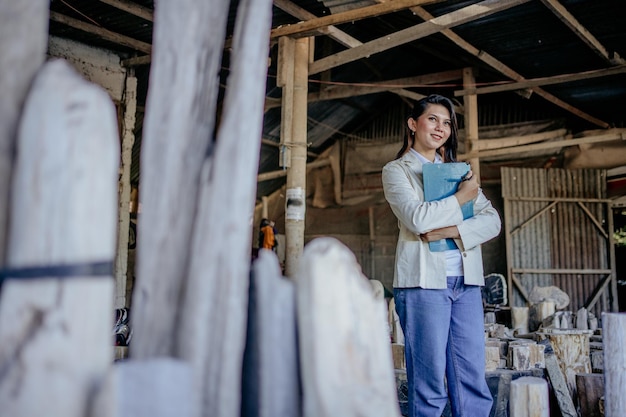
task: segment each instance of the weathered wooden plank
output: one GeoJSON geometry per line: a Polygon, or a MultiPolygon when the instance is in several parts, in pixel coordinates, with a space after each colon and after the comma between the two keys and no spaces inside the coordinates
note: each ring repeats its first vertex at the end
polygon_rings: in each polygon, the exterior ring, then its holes
{"type": "Polygon", "coordinates": [[[49,0],[38,0],[23,2],[18,2],[11,0],[0,0],[0,77],[0,266],[4,265],[4,259],[6,252],[6,245],[9,205],[9,197],[17,128],[25,99],[36,72],[45,60],[48,36],[48,20],[49,0]]]}
{"type": "Polygon", "coordinates": [[[541,342],[546,346],[545,351],[545,358],[547,375],[550,380],[552,388],[556,397],[559,408],[563,417],[577,417],[578,415],[568,388],[566,380],[561,369],[557,358],[548,340],[547,339],[541,342]]]}
{"type": "MultiPolygon", "coordinates": [[[[119,139],[115,108],[106,91],[85,81],[63,60],[53,60],[45,64],[36,78],[26,103],[20,126],[12,193],[7,264],[12,268],[42,267],[103,262],[108,266],[101,275],[98,271],[77,273],[74,277],[60,278],[54,273],[35,281],[8,280],[3,284],[0,307],[0,399],[3,415],[84,417],[95,386],[104,375],[114,356],[111,336],[114,282],[111,275],[116,243],[118,165],[119,161],[119,139]]],[[[92,271],[88,266],[80,271],[92,271]]]]}
{"type": "Polygon", "coordinates": [[[308,243],[301,259],[296,288],[304,403],[304,416],[310,417],[351,416],[371,417],[400,416],[390,346],[385,339],[386,321],[385,305],[374,299],[367,279],[362,273],[353,253],[338,241],[332,238],[318,238],[308,243]]]}
{"type": "Polygon", "coordinates": [[[547,383],[544,379],[535,377],[522,377],[511,382],[510,405],[510,417],[550,417],[549,398],[549,392],[547,383]]]}
{"type": "MultiPolygon", "coordinates": [[[[242,365],[245,341],[252,232],[250,225],[256,197],[256,177],[258,169],[269,42],[267,35],[271,27],[271,0],[244,0],[239,2],[230,60],[230,72],[216,144],[204,163],[200,184],[196,218],[190,252],[189,276],[179,315],[181,323],[175,330],[178,355],[192,363],[194,371],[198,372],[196,386],[202,396],[201,416],[240,417],[242,365]]],[[[216,8],[215,2],[197,1],[203,7],[216,8]]],[[[202,29],[206,31],[206,22],[201,22],[202,29]]]]}
{"type": "Polygon", "coordinates": [[[576,382],[581,415],[585,417],[600,417],[603,415],[600,411],[600,399],[604,394],[604,376],[601,374],[581,374],[576,374],[576,382]]]}
{"type": "Polygon", "coordinates": [[[604,404],[606,417],[617,417],[626,415],[626,395],[624,395],[624,387],[626,387],[626,356],[624,351],[626,344],[626,314],[612,313],[602,313],[603,333],[604,370],[605,386],[605,395],[604,404]]]}
{"type": "MultiPolygon", "coordinates": [[[[156,3],[153,41],[154,47],[143,132],[141,162],[141,179],[142,212],[138,222],[138,235],[142,237],[137,249],[136,280],[133,295],[133,318],[134,334],[130,354],[136,358],[174,355],[175,330],[182,289],[187,273],[190,253],[189,249],[196,210],[200,173],[211,144],[218,91],[218,72],[220,68],[229,1],[225,0],[208,2],[196,0],[182,0],[175,2],[162,1],[156,3]]],[[[196,333],[189,333],[184,339],[192,338],[196,333]]]]}
{"type": "Polygon", "coordinates": [[[250,297],[248,319],[248,331],[244,363],[242,417],[298,417],[301,413],[299,362],[297,346],[296,323],[295,290],[293,281],[288,280],[282,276],[276,254],[268,250],[260,250],[259,256],[253,265],[250,287],[250,297]]]}

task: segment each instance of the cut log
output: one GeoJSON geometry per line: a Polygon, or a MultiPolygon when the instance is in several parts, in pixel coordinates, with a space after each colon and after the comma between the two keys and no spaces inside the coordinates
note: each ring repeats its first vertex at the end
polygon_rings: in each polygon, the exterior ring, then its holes
{"type": "Polygon", "coordinates": [[[17,130],[21,112],[29,89],[36,73],[45,60],[48,38],[48,28],[49,0],[18,1],[8,0],[0,0],[0,70],[0,266],[4,265],[5,261],[10,189],[17,130]]]}
{"type": "Polygon", "coordinates": [[[384,338],[385,328],[385,307],[382,301],[374,299],[367,279],[362,273],[353,253],[338,241],[332,238],[319,238],[307,243],[301,260],[296,289],[304,406],[304,416],[309,417],[368,417],[399,417],[399,408],[390,345],[384,338]]]}
{"type": "Polygon", "coordinates": [[[257,259],[253,265],[253,272],[251,277],[247,340],[244,357],[242,417],[297,417],[301,415],[299,368],[296,331],[295,290],[293,282],[282,276],[276,254],[268,250],[261,250],[257,259]]]}
{"type": "Polygon", "coordinates": [[[112,270],[116,241],[119,140],[115,108],[108,94],[98,87],[83,80],[65,61],[53,60],[43,66],[28,97],[20,125],[13,187],[7,265],[12,268],[72,266],[81,271],[70,277],[68,272],[42,272],[30,282],[11,278],[3,283],[0,303],[0,401],[3,415],[84,417],[95,386],[105,374],[113,359],[112,321],[114,284],[112,270]],[[104,263],[104,271],[98,271],[95,263],[104,263]]]}
{"type": "Polygon", "coordinates": [[[623,393],[626,386],[626,355],[624,351],[626,344],[626,314],[610,313],[602,313],[603,333],[604,368],[605,384],[605,392],[604,405],[606,417],[621,417],[626,416],[626,395],[623,393]]]}
{"type": "Polygon", "coordinates": [[[549,394],[547,382],[544,379],[535,377],[522,377],[511,382],[510,413],[511,417],[549,417],[550,413],[549,402],[549,394]]]}

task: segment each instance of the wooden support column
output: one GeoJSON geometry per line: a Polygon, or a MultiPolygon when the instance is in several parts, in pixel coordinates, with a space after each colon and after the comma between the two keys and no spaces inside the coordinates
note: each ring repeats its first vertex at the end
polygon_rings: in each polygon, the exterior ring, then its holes
{"type": "Polygon", "coordinates": [[[626,416],[626,397],[624,394],[624,388],[626,385],[626,375],[624,371],[626,368],[626,356],[624,352],[626,341],[626,314],[610,313],[602,313],[603,333],[603,337],[605,396],[604,403],[606,417],[626,416]]]}
{"type": "MultiPolygon", "coordinates": [[[[115,289],[115,308],[128,307],[126,300],[126,290],[128,263],[128,251],[130,220],[130,201],[131,191],[130,176],[132,160],[132,151],[135,140],[134,131],[136,116],[137,94],[137,78],[131,74],[126,78],[124,96],[124,103],[121,138],[121,157],[119,189],[118,224],[118,236],[115,269],[116,284],[115,289]]],[[[132,69],[127,71],[132,73],[132,69]]]]}
{"type": "MultiPolygon", "coordinates": [[[[477,94],[464,95],[464,116],[466,152],[471,153],[478,148],[478,119],[477,94]]],[[[465,89],[471,88],[475,88],[475,79],[472,67],[463,69],[463,84],[465,89]]],[[[466,161],[470,164],[474,175],[477,175],[480,183],[480,168],[478,155],[466,161]]]]}
{"type": "MultiPolygon", "coordinates": [[[[303,250],[306,206],[306,176],[307,142],[307,105],[308,83],[309,47],[309,38],[303,38],[294,41],[293,57],[292,100],[292,112],[291,117],[286,117],[287,121],[291,120],[291,130],[292,138],[291,142],[284,141],[284,145],[290,149],[290,164],[286,178],[285,221],[286,248],[285,257],[285,275],[292,278],[297,271],[299,260],[303,250]]],[[[281,125],[286,127],[286,121],[281,125]]],[[[290,80],[285,80],[288,85],[290,80]]]]}

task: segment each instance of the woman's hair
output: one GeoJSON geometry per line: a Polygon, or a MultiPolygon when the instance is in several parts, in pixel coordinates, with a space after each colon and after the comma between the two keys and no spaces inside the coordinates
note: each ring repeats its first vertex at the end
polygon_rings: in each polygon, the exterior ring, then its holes
{"type": "MultiPolygon", "coordinates": [[[[410,114],[407,119],[412,118],[416,120],[425,112],[429,105],[434,104],[438,104],[443,106],[450,112],[451,126],[451,131],[450,136],[446,142],[438,151],[442,157],[444,162],[456,162],[458,142],[458,125],[456,115],[454,109],[454,105],[451,100],[443,96],[436,94],[432,94],[416,102],[410,114]]],[[[407,128],[402,147],[395,157],[397,159],[404,155],[413,145],[414,139],[414,132],[407,128]]]]}

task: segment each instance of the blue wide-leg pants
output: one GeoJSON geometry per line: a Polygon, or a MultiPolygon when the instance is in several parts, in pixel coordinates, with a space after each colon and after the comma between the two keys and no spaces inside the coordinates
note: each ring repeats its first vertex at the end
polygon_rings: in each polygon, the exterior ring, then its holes
{"type": "Polygon", "coordinates": [[[481,291],[479,286],[466,286],[462,276],[458,277],[447,277],[447,289],[398,288],[394,289],[395,304],[405,339],[405,351],[407,371],[409,417],[440,417],[449,399],[453,417],[489,417],[493,400],[485,379],[485,360],[484,323],[481,291]]]}

